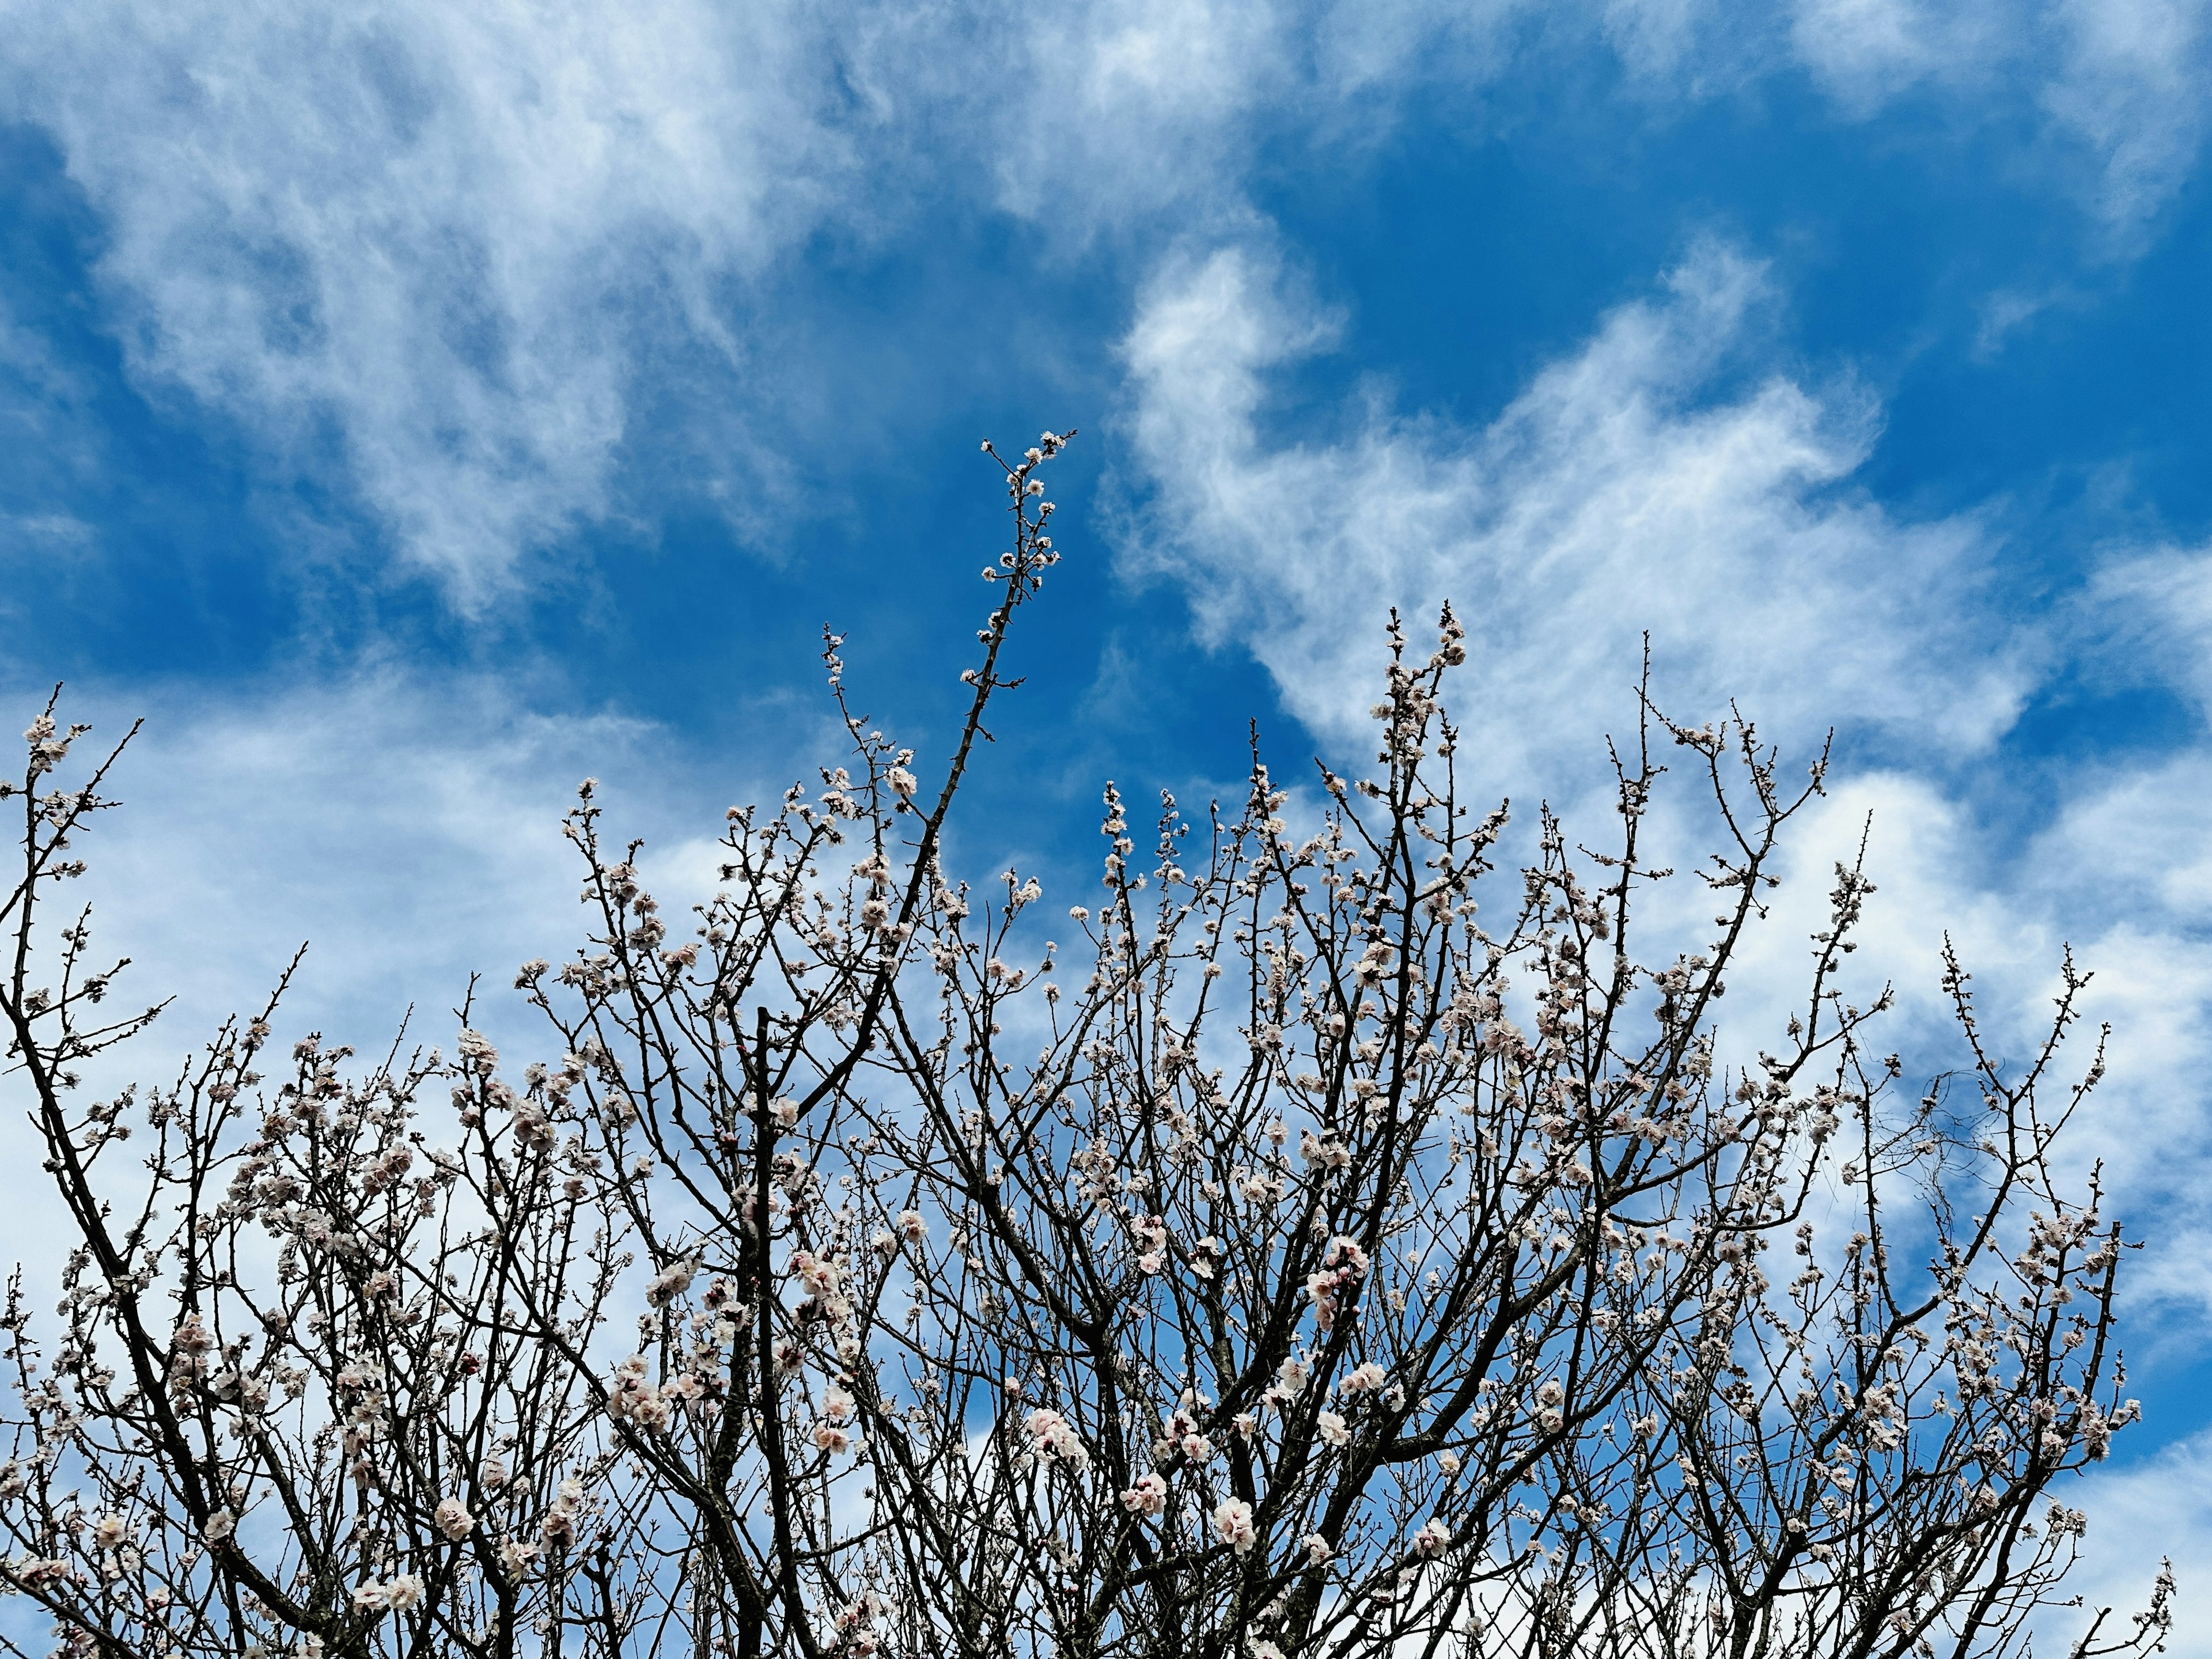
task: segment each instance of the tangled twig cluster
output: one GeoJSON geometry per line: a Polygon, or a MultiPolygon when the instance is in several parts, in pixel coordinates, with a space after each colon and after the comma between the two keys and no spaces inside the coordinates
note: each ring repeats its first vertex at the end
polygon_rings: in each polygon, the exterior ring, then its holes
{"type": "MultiPolygon", "coordinates": [[[[1465,650],[1450,612],[1425,653],[1395,620],[1372,774],[1319,773],[1308,816],[1256,758],[1243,801],[1194,815],[1165,797],[1148,830],[1107,789],[1101,889],[1048,939],[1041,882],[1015,871],[975,888],[947,872],[944,841],[1017,617],[1055,561],[1040,474],[1066,441],[1050,434],[1006,469],[1011,523],[964,722],[940,779],[850,707],[836,635],[823,656],[852,753],[773,810],[731,809],[717,892],[672,927],[586,785],[568,821],[591,921],[581,949],[516,977],[546,1031],[543,1061],[506,1065],[465,1005],[452,1054],[271,1043],[276,1006],[224,1027],[173,1083],[83,1102],[78,1071],[154,1017],[111,1014],[82,917],[44,931],[115,758],[60,784],[80,729],[31,728],[5,982],[9,1091],[27,1101],[77,1236],[52,1323],[9,1294],[0,1581],[46,1615],[58,1654],[1158,1656],[2007,1654],[2058,1589],[2084,1522],[2056,1487],[2131,1420],[2112,1333],[2121,1235],[2095,1189],[2062,1190],[2051,1146],[2086,1088],[2052,1081],[2079,975],[2031,1065],[2009,1072],[1984,1044],[1959,964],[1948,981],[1977,1066],[1960,1089],[1906,1103],[1838,974],[1869,884],[1842,867],[1799,1012],[1749,1066],[1723,1063],[1713,1017],[1806,800],[1747,725],[1681,727],[1647,708],[1602,855],[1541,819],[1529,868],[1498,871],[1505,814],[1462,802],[1443,687],[1465,650]],[[1644,850],[1658,749],[1688,757],[1725,830],[1703,881],[1719,912],[1700,949],[1642,958],[1639,896],[1668,878],[1644,850]]],[[[2094,1620],[2081,1654],[2145,1651],[2166,1628],[2165,1583],[2146,1614],[2094,1620]]]]}

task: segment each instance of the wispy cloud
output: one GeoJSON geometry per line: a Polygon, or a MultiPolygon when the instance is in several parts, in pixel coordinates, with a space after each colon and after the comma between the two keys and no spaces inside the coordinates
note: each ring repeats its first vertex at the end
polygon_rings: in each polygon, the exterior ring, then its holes
{"type": "Polygon", "coordinates": [[[156,711],[118,766],[109,793],[122,802],[84,840],[91,872],[82,884],[104,948],[133,957],[130,998],[179,998],[178,1009],[135,1046],[134,1069],[160,1073],[153,1056],[185,1054],[223,1016],[259,1002],[299,946],[309,947],[288,1023],[326,1026],[334,1038],[367,1044],[386,1037],[416,998],[441,1023],[477,970],[495,977],[525,958],[570,942],[580,866],[558,830],[576,781],[591,773],[620,781],[624,816],[661,830],[671,804],[653,788],[668,734],[630,719],[534,715],[493,680],[410,676],[387,669],[334,684],[271,686],[222,695],[112,686],[66,688],[64,714],[94,723],[87,744],[115,738],[149,702],[156,711]]]}
{"type": "Polygon", "coordinates": [[[2212,4],[2204,0],[2066,0],[2057,9],[2058,61],[2042,85],[2042,101],[2057,127],[2083,148],[2093,170],[2094,199],[2119,252],[2139,252],[2152,221],[2196,171],[2212,120],[2212,4]]]}
{"type": "Polygon", "coordinates": [[[1768,296],[1761,266],[1726,246],[1704,245],[1664,279],[1656,295],[1615,309],[1580,349],[1544,370],[1498,417],[1477,430],[1393,410],[1382,397],[1346,409],[1340,441],[1271,446],[1265,429],[1276,375],[1328,345],[1328,319],[1286,283],[1273,253],[1248,243],[1173,264],[1152,283],[1124,347],[1135,392],[1131,430],[1156,494],[1128,553],[1137,568],[1177,576],[1209,635],[1249,643],[1301,717],[1341,738],[1353,732],[1383,611],[1395,603],[1429,616],[1449,598],[1468,624],[1474,686],[1466,698],[1480,742],[1508,772],[1526,776],[1565,732],[1595,732],[1619,714],[1648,629],[1662,694],[1686,712],[1741,696],[1771,720],[1802,728],[1846,708],[1867,722],[1913,725],[1948,746],[1979,746],[2009,724],[2027,681],[2022,650],[1996,649],[1978,622],[1993,581],[1990,538],[1973,518],[1899,522],[1849,484],[1879,429],[1878,410],[1849,382],[1765,374],[1729,386],[1768,296]]]}
{"type": "Polygon", "coordinates": [[[283,470],[323,468],[331,451],[405,557],[444,578],[465,605],[482,601],[524,550],[603,507],[632,376],[655,329],[673,323],[742,374],[745,343],[713,303],[712,282],[755,273],[847,197],[855,155],[841,124],[854,118],[830,45],[799,7],[755,6],[741,14],[672,0],[641,8],[397,5],[366,14],[195,6],[14,9],[11,101],[58,137],[70,170],[107,223],[101,268],[135,374],[241,419],[283,470]]]}
{"type": "Polygon", "coordinates": [[[2167,546],[2120,553],[2108,559],[2094,576],[2084,627],[2107,650],[2118,671],[2176,687],[2194,701],[2201,713],[2212,717],[2212,545],[2191,549],[2167,546]]]}
{"type": "Polygon", "coordinates": [[[2092,217],[2098,258],[2132,258],[2150,243],[2157,220],[2201,163],[2212,88],[2212,8],[2203,0],[1796,0],[1783,8],[1722,0],[1607,0],[1605,33],[1637,82],[1664,99],[1723,95],[1780,76],[1804,75],[1845,119],[1870,122],[1909,98],[1940,114],[1947,137],[1924,131],[1914,140],[1940,153],[1955,138],[1996,134],[2010,179],[2078,203],[2092,217]]]}
{"type": "Polygon", "coordinates": [[[1218,231],[1254,222],[1249,196],[1256,156],[1272,142],[1311,155],[1359,150],[1397,130],[1410,100],[1454,120],[1479,119],[1481,93],[1544,44],[1535,25],[1547,21],[1579,42],[1601,49],[1589,17],[1515,0],[1443,5],[1429,0],[1300,3],[1298,0],[1142,0],[1133,5],[1036,12],[1004,29],[1005,42],[1021,69],[1022,93],[1012,103],[970,108],[970,118],[998,161],[998,198],[1004,206],[1080,240],[1131,228],[1218,231]]]}
{"type": "Polygon", "coordinates": [[[2143,247],[2150,224],[2195,170],[2206,137],[2208,95],[2212,94],[2212,8],[2201,0],[1972,0],[1941,5],[1919,0],[1798,0],[1790,19],[1790,52],[1845,111],[1865,118],[1914,91],[1933,92],[1957,123],[1968,128],[2011,118],[2017,109],[2040,121],[2045,155],[2018,157],[2021,171],[2041,166],[2088,206],[2101,225],[2107,253],[2132,254],[2143,247]]]}

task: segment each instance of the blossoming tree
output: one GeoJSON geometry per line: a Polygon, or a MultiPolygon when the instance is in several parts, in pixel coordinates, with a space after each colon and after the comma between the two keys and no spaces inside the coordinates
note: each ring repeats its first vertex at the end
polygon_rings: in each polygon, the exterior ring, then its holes
{"type": "MultiPolygon", "coordinates": [[[[76,1231],[52,1318],[9,1294],[0,1644],[65,1654],[1047,1656],[2008,1654],[2059,1592],[2084,1523],[2060,1486],[2130,1421],[2112,1327],[2122,1237],[2094,1184],[2066,1189],[2051,1146],[2087,1087],[2056,1069],[2081,982],[2069,966],[2047,1042],[2011,1067],[1984,1041],[1959,964],[1946,978],[1972,1072],[1914,1103],[1838,978],[1869,884],[1841,867],[1797,1009],[1781,1031],[1720,1036],[1715,1012],[1821,764],[1796,789],[1748,726],[1643,722],[1602,854],[1542,817],[1528,869],[1500,872],[1505,814],[1464,801],[1443,689],[1466,648],[1450,612],[1425,652],[1394,621],[1372,772],[1316,771],[1304,802],[1256,761],[1242,800],[1195,813],[1165,798],[1146,828],[1108,787],[1098,896],[1048,928],[1036,878],[957,879],[945,839],[1013,628],[1056,559],[1040,473],[1066,441],[1051,434],[1005,468],[1011,528],[959,736],[935,770],[850,710],[835,635],[823,653],[851,753],[773,808],[730,810],[718,889],[672,927],[586,785],[568,820],[590,921],[581,948],[515,980],[545,1032],[538,1060],[506,1065],[465,1004],[449,1053],[277,1042],[276,1004],[223,1027],[173,1080],[84,1098],[155,1011],[118,1013],[82,913],[52,922],[120,751],[78,771],[84,728],[35,721],[20,785],[22,866],[7,903],[6,1073],[76,1231]],[[1687,759],[1723,837],[1699,881],[1718,914],[1693,950],[1643,957],[1646,849],[1657,750],[1687,759]]],[[[2080,1615],[2079,1654],[2146,1651],[2166,1627],[2165,1580],[2142,1615],[2080,1615]]]]}

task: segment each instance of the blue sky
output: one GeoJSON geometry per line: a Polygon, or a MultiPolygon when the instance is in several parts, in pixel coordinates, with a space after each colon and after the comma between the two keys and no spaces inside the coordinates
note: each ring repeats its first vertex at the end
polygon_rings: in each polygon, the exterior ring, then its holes
{"type": "Polygon", "coordinates": [[[2083,1139],[2154,1239],[2139,1270],[2137,1375],[2155,1419],[2102,1493],[2094,1575],[2170,1547],[2212,1606],[2212,1207],[2207,1207],[2212,646],[2212,8],[2197,0],[1298,5],[1250,0],[1087,7],[492,4],[278,9],[169,4],[0,5],[0,678],[21,703],[58,678],[100,724],[149,717],[98,876],[112,928],[190,1023],[253,992],[301,936],[315,939],[299,1015],[361,1037],[568,936],[569,874],[552,826],[573,779],[593,772],[679,884],[726,800],[779,787],[823,743],[817,630],[834,622],[873,710],[923,749],[942,734],[997,531],[981,438],[1083,428],[1054,486],[1067,561],[1022,647],[1031,678],[982,776],[963,854],[1076,874],[1103,778],[1201,794],[1236,778],[1250,719],[1282,757],[1357,749],[1386,606],[1460,601],[1475,650],[1461,702],[1498,787],[1583,804],[1650,630],[1662,700],[1701,718],[1735,696],[1787,743],[1838,728],[1842,782],[1802,854],[1801,902],[1871,811],[1881,884],[1867,968],[1905,988],[1899,1029],[1941,1063],[1931,952],[1948,925],[2024,1033],[2065,939],[2093,966],[2119,1059],[2083,1139]]]}

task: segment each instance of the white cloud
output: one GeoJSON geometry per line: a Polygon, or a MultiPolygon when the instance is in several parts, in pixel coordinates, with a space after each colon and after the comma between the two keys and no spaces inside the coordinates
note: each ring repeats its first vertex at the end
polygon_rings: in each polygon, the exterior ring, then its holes
{"type": "Polygon", "coordinates": [[[2206,0],[2066,0],[2057,9],[2060,44],[2057,64],[2043,88],[2042,100],[2055,123],[2086,150],[2096,173],[2095,202],[2120,247],[2131,252],[2141,248],[2146,223],[2169,202],[2196,168],[2212,116],[2212,4],[2206,0]]]}
{"type": "Polygon", "coordinates": [[[1156,494],[1128,551],[1136,568],[1175,574],[1211,638],[1248,643],[1299,717],[1341,741],[1358,728],[1387,606],[1410,607],[1426,629],[1440,600],[1452,599],[1468,627],[1470,660],[1459,697],[1482,752],[1506,774],[1548,784],[1562,733],[1591,741],[1629,714],[1642,630],[1650,630],[1659,696],[1680,715],[1703,720],[1735,696],[1801,739],[1842,710],[1948,748],[1978,747],[2010,722],[2026,678],[2015,651],[1996,648],[1969,614],[1990,581],[1989,538],[1972,519],[1903,524],[1850,486],[1878,429],[1878,410],[1847,382],[1818,386],[1778,373],[1716,393],[1765,301],[1762,268],[1724,246],[1704,246],[1665,279],[1659,296],[1615,309],[1580,349],[1544,370],[1508,408],[1480,430],[1393,410],[1380,394],[1346,411],[1340,441],[1270,443],[1271,377],[1327,347],[1331,325],[1263,250],[1247,245],[1171,265],[1152,283],[1125,347],[1134,389],[1133,438],[1156,494]]]}
{"type": "Polygon", "coordinates": [[[1364,145],[1392,131],[1411,100],[1448,118],[1467,118],[1482,91],[1545,46],[1533,24],[1551,23],[1578,46],[1593,43],[1588,18],[1515,0],[1441,4],[1435,0],[1140,0],[1140,3],[1039,16],[1023,38],[1032,84],[1010,128],[1031,177],[1008,169],[1006,202],[1042,217],[1066,210],[1067,199],[1091,229],[1176,206],[1182,231],[1224,220],[1249,221],[1249,176],[1260,143],[1284,136],[1310,154],[1364,145]],[[1065,194],[1050,202],[1036,191],[1037,179],[1052,179],[1065,194]]]}
{"type": "Polygon", "coordinates": [[[1923,0],[1797,0],[1790,15],[1790,52],[1823,88],[1852,114],[1865,116],[1924,81],[1977,84],[1984,91],[1996,69],[2023,45],[2018,32],[2025,20],[1986,0],[1948,5],[1923,3],[1923,0]]]}
{"type": "Polygon", "coordinates": [[[853,167],[834,53],[800,8],[767,4],[735,12],[674,0],[638,7],[438,6],[403,2],[363,12],[182,5],[6,8],[14,67],[5,85],[17,112],[51,130],[109,233],[100,270],[118,304],[132,371],[151,385],[178,386],[236,419],[286,467],[313,472],[333,444],[364,498],[408,555],[474,602],[496,586],[518,553],[602,508],[642,339],[672,313],[695,343],[741,367],[744,345],[720,324],[709,285],[754,272],[818,222],[853,167]]]}
{"type": "Polygon", "coordinates": [[[1027,84],[996,166],[998,198],[1006,208],[1084,239],[1118,218],[1176,207],[1205,216],[1242,210],[1245,145],[1269,108],[1300,88],[1304,64],[1278,6],[1229,0],[1151,0],[1133,6],[1041,10],[1016,36],[1027,84]]]}
{"type": "Polygon", "coordinates": [[[1790,21],[1790,53],[1849,114],[1866,118],[1917,89],[1934,88],[1969,130],[2004,122],[2017,105],[2040,114],[2051,154],[2044,157],[2015,156],[2014,164],[2051,167],[2101,220],[2110,252],[2139,252],[2150,220],[2172,200],[2197,166],[2207,130],[2207,102],[2212,96],[2212,7],[2203,0],[1963,0],[1930,4],[1924,0],[1796,0],[1790,21]]]}
{"type": "Polygon", "coordinates": [[[91,871],[82,884],[104,948],[132,957],[129,1000],[177,996],[179,1003],[137,1047],[136,1070],[161,1072],[228,1013],[259,1002],[301,942],[308,945],[286,1024],[314,1024],[363,1046],[388,1037],[410,1000],[419,1000],[432,1041],[441,1039],[473,969],[501,993],[515,963],[572,942],[580,863],[558,830],[578,778],[599,773],[624,786],[617,817],[662,827],[669,804],[647,792],[667,740],[652,727],[615,717],[557,719],[530,714],[489,681],[426,682],[378,672],[336,686],[277,688],[216,700],[139,690],[69,688],[63,711],[94,724],[85,745],[113,739],[127,723],[126,696],[155,713],[118,766],[108,793],[123,802],[82,839],[91,871]]]}
{"type": "Polygon", "coordinates": [[[2124,665],[2130,672],[2177,687],[2208,714],[2212,714],[2212,547],[2189,550],[2168,546],[2113,556],[2096,573],[2082,620],[2082,630],[2114,665],[2124,665]]]}
{"type": "Polygon", "coordinates": [[[2177,195],[2201,160],[2212,94],[2212,6],[2204,0],[1793,0],[1781,8],[1734,0],[1604,0],[1605,35],[1645,90],[1672,97],[1711,97],[1802,72],[1847,120],[1868,121],[1914,97],[1941,114],[1948,136],[1932,141],[1938,155],[1961,137],[1990,139],[2011,179],[2080,201],[2096,222],[2099,255],[2134,256],[2148,243],[2150,222],[2177,195]]]}

